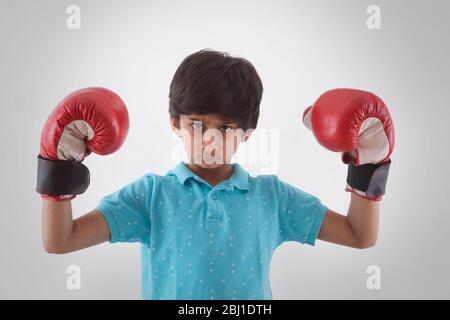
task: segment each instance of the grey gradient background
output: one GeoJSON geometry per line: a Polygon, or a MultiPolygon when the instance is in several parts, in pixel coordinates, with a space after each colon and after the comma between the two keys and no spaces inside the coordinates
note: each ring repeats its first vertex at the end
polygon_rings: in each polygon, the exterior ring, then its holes
{"type": "MultiPolygon", "coordinates": [[[[35,192],[36,164],[41,129],[46,118],[59,100],[73,90],[88,86],[104,86],[116,91],[129,106],[131,126],[127,140],[119,151],[107,157],[92,155],[84,163],[90,168],[92,181],[89,190],[72,202],[75,217],[93,209],[99,199],[149,171],[164,174],[174,166],[171,155],[174,145],[170,129],[167,109],[169,84],[177,66],[186,55],[203,48],[212,48],[247,58],[255,65],[265,85],[259,129],[279,129],[280,135],[278,175],[284,180],[318,196],[331,209],[346,213],[350,195],[343,191],[346,169],[337,155],[321,148],[300,122],[301,112],[322,92],[333,87],[354,87],[372,91],[380,95],[388,105],[395,122],[396,142],[387,194],[382,203],[379,240],[375,248],[358,250],[318,241],[314,248],[289,241],[278,248],[271,264],[271,283],[274,299],[337,299],[450,298],[450,270],[448,188],[450,74],[449,69],[450,5],[448,1],[367,1],[363,0],[327,1],[85,1],[47,1],[0,0],[0,56],[1,138],[0,298],[140,299],[139,244],[105,244],[66,255],[45,254],[41,244],[40,221],[41,199],[35,192]],[[66,289],[66,267],[73,264],[80,265],[82,273],[81,291],[66,289]],[[381,30],[368,30],[366,26],[366,7],[372,4],[381,6],[381,30]],[[81,30],[68,30],[66,9],[72,3],[81,7],[81,30]],[[366,269],[370,264],[381,267],[381,290],[368,290],[366,269]]],[[[258,167],[243,165],[254,174],[258,174],[258,167]]]]}

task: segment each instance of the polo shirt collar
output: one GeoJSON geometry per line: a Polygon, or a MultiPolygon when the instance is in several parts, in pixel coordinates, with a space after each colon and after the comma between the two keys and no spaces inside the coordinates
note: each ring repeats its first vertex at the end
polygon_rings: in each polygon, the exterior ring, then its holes
{"type": "MultiPolygon", "coordinates": [[[[228,180],[231,185],[239,189],[244,190],[249,190],[249,182],[248,180],[249,176],[248,172],[244,169],[237,163],[233,163],[232,166],[234,170],[232,176],[228,180]]],[[[169,171],[169,175],[171,173],[175,175],[180,183],[184,184],[187,179],[191,178],[195,178],[196,176],[187,166],[183,161],[180,161],[175,168],[169,171]]]]}
{"type": "Polygon", "coordinates": [[[244,190],[248,190],[249,188],[249,176],[248,172],[243,169],[238,163],[233,163],[232,165],[234,169],[234,171],[232,175],[229,179],[229,180],[231,184],[239,189],[244,190]]]}

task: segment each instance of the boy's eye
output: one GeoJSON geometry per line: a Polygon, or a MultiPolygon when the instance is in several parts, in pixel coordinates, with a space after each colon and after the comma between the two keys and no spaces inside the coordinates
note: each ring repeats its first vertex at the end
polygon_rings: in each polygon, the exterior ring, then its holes
{"type": "MultiPolygon", "coordinates": [[[[202,121],[194,121],[191,125],[193,129],[202,129],[202,121]]],[[[229,130],[233,129],[232,127],[224,125],[225,126],[220,126],[218,129],[223,132],[227,132],[229,130]]]]}
{"type": "Polygon", "coordinates": [[[194,121],[192,125],[193,128],[196,129],[201,129],[202,127],[202,121],[194,121]]]}
{"type": "Polygon", "coordinates": [[[221,131],[225,132],[229,130],[232,130],[233,128],[229,126],[222,126],[218,129],[221,131]]]}

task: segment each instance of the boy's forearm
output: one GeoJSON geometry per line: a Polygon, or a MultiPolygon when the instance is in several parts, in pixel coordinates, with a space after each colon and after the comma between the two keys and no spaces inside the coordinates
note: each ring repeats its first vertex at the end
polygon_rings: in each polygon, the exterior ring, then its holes
{"type": "Polygon", "coordinates": [[[379,214],[379,202],[375,201],[367,200],[352,193],[351,194],[351,199],[347,215],[347,219],[352,229],[355,239],[364,247],[369,247],[375,245],[378,236],[379,214]]]}
{"type": "Polygon", "coordinates": [[[72,214],[71,201],[58,201],[44,200],[42,214],[42,238],[44,247],[47,252],[59,254],[72,252],[78,250],[93,246],[104,242],[110,240],[111,236],[107,223],[100,212],[94,210],[74,220],[72,214]]]}
{"type": "Polygon", "coordinates": [[[72,233],[73,227],[73,222],[71,202],[70,200],[66,201],[55,201],[43,199],[42,208],[42,239],[45,250],[50,253],[63,253],[72,233]]]}

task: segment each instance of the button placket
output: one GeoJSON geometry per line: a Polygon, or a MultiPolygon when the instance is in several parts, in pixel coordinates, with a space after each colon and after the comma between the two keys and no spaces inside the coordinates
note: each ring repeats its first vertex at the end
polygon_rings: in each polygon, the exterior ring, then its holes
{"type": "Polygon", "coordinates": [[[216,191],[212,191],[208,197],[207,202],[207,221],[211,221],[212,222],[217,221],[221,221],[223,216],[219,209],[219,207],[217,202],[218,200],[217,191],[215,190],[216,191]]]}

